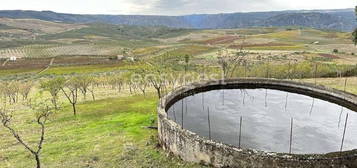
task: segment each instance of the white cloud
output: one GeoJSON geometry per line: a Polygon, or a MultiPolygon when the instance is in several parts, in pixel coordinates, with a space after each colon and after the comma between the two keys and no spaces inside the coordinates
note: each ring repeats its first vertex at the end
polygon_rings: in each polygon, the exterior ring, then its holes
{"type": "Polygon", "coordinates": [[[357,3],[355,0],[35,0],[31,1],[27,0],[1,0],[0,10],[11,10],[15,9],[32,10],[52,10],[58,12],[88,14],[88,13],[95,14],[145,14],[168,15],[178,15],[198,13],[221,13],[263,11],[282,10],[305,9],[326,9],[349,8],[353,8],[357,3]]]}

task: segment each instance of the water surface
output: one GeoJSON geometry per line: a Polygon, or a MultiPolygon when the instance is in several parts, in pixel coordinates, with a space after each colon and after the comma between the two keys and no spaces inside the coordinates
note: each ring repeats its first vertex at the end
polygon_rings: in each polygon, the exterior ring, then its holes
{"type": "Polygon", "coordinates": [[[239,147],[272,152],[288,153],[305,154],[317,154],[340,151],[347,113],[348,117],[343,150],[351,150],[357,148],[357,113],[341,106],[330,102],[304,95],[282,91],[269,89],[230,89],[228,90],[214,90],[193,95],[180,100],[170,107],[167,113],[170,118],[185,128],[204,137],[227,144],[239,147]]]}

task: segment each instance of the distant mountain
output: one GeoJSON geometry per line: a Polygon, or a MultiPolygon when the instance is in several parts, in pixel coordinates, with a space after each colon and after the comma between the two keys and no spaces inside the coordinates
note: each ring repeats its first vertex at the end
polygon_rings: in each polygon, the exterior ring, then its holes
{"type": "Polygon", "coordinates": [[[285,11],[263,12],[238,13],[222,14],[203,14],[179,16],[164,16],[142,15],[89,15],[69,14],[57,13],[50,11],[28,11],[16,10],[0,11],[0,17],[17,18],[26,18],[39,19],[49,21],[73,23],[96,23],[119,24],[129,25],[152,26],[165,26],[179,28],[209,29],[226,28],[241,28],[269,26],[298,26],[311,27],[321,29],[328,29],[342,31],[352,31],[357,25],[355,18],[354,9],[340,9],[336,10],[315,10],[285,11]]]}
{"type": "Polygon", "coordinates": [[[339,30],[346,31],[353,30],[356,24],[352,24],[354,23],[354,19],[352,18],[348,19],[344,17],[341,16],[341,17],[334,15],[326,13],[308,12],[310,13],[293,13],[283,14],[271,17],[265,20],[264,23],[265,26],[298,26],[311,27],[317,29],[326,29],[339,30]]]}

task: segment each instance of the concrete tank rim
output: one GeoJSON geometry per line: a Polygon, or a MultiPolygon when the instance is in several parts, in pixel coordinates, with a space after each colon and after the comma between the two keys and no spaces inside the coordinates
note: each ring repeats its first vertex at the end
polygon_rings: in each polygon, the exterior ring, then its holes
{"type": "MultiPolygon", "coordinates": [[[[208,144],[217,146],[221,146],[245,153],[277,158],[281,159],[314,160],[326,160],[350,157],[355,159],[357,156],[357,149],[349,150],[340,152],[340,151],[333,152],[322,154],[294,154],[274,152],[263,151],[252,149],[241,149],[235,146],[211,140],[198,134],[186,129],[182,129],[181,126],[172,120],[169,119],[166,112],[166,108],[176,99],[181,99],[180,96],[181,95],[188,92],[196,91],[203,88],[211,86],[221,89],[229,85],[250,84],[263,84],[279,86],[286,87],[291,87],[295,89],[307,89],[311,91],[329,96],[336,98],[341,99],[340,101],[347,101],[354,104],[357,110],[357,95],[320,85],[316,85],[307,83],[288,80],[273,79],[261,78],[233,78],[235,79],[217,80],[212,80],[192,83],[184,86],[181,86],[170,92],[166,95],[160,99],[157,107],[159,120],[166,120],[170,125],[170,126],[179,128],[180,132],[183,132],[188,135],[194,137],[198,140],[208,144]]],[[[215,90],[214,88],[209,90],[215,90]]],[[[352,110],[356,112],[356,110],[352,110]]],[[[160,139],[160,133],[159,136],[160,139]]]]}

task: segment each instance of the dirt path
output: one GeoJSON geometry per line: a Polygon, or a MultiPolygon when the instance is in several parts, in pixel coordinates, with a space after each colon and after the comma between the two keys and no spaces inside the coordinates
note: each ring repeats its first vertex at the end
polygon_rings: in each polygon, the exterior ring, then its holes
{"type": "Polygon", "coordinates": [[[50,68],[52,66],[55,59],[55,57],[51,59],[49,65],[44,69],[37,73],[40,74],[44,72],[50,68]]]}
{"type": "Polygon", "coordinates": [[[6,62],[9,62],[9,59],[7,59],[7,61],[6,59],[2,65],[3,66],[4,66],[8,63],[6,62]]]}
{"type": "Polygon", "coordinates": [[[52,58],[48,67],[52,66],[55,59],[56,58],[52,58]]]}

